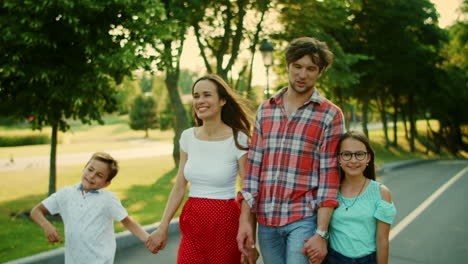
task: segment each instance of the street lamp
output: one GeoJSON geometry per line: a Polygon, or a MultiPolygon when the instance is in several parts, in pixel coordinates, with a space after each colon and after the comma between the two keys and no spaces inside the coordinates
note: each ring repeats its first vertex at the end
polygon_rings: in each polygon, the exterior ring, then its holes
{"type": "Polygon", "coordinates": [[[274,49],[273,50],[273,45],[267,39],[263,39],[260,46],[259,50],[261,51],[264,64],[266,71],[267,79],[266,96],[268,100],[270,98],[269,81],[269,68],[272,64],[273,62],[273,58],[272,53],[274,49]]]}

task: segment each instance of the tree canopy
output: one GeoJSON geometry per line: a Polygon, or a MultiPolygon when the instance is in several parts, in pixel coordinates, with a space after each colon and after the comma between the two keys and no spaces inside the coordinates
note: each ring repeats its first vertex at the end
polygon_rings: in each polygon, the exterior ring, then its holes
{"type": "Polygon", "coordinates": [[[149,68],[152,58],[146,49],[154,45],[155,39],[165,34],[166,29],[159,24],[163,8],[158,0],[143,0],[139,1],[125,0],[79,1],[68,0],[58,1],[39,0],[35,1],[25,1],[5,0],[0,3],[0,90],[1,103],[0,114],[22,118],[31,118],[32,129],[40,129],[46,125],[52,126],[51,161],[51,182],[49,186],[49,193],[55,191],[55,153],[57,130],[66,131],[68,128],[67,119],[78,119],[85,123],[89,123],[95,120],[102,122],[101,113],[116,111],[116,91],[114,83],[120,83],[125,76],[130,76],[133,70],[141,67],[149,68]]]}

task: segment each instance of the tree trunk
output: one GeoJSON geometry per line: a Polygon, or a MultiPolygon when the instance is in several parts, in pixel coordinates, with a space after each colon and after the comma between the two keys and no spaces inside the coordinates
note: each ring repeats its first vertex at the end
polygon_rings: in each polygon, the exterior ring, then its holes
{"type": "Polygon", "coordinates": [[[176,166],[178,166],[180,158],[179,148],[180,148],[179,144],[179,140],[182,133],[188,126],[188,120],[187,116],[186,111],[180,97],[179,92],[177,88],[178,78],[178,72],[171,72],[167,71],[166,76],[165,83],[168,90],[170,100],[172,108],[176,115],[175,125],[173,129],[175,134],[173,141],[173,158],[176,166]]]}
{"type": "Polygon", "coordinates": [[[246,97],[250,100],[255,100],[253,91],[252,90],[253,69],[253,65],[258,42],[259,42],[259,35],[262,29],[262,25],[264,18],[266,10],[263,10],[261,14],[259,22],[257,24],[256,30],[250,47],[251,57],[250,56],[249,70],[247,83],[246,92],[246,97]]]}
{"type": "Polygon", "coordinates": [[[145,131],[145,138],[148,138],[149,137],[149,133],[148,130],[150,129],[146,128],[145,131]]]}
{"type": "Polygon", "coordinates": [[[415,139],[417,135],[416,124],[414,109],[414,96],[412,95],[409,96],[408,104],[409,114],[408,112],[408,117],[410,125],[410,136],[409,140],[410,146],[410,150],[411,152],[415,152],[415,139]]]}
{"type": "Polygon", "coordinates": [[[58,126],[58,122],[54,122],[52,126],[51,144],[50,159],[49,183],[48,194],[49,196],[54,193],[56,192],[56,162],[57,142],[58,126]]]}
{"type": "Polygon", "coordinates": [[[393,131],[393,141],[392,145],[395,147],[399,146],[398,145],[397,124],[398,118],[398,111],[399,107],[398,96],[394,96],[394,101],[393,106],[394,110],[393,117],[393,126],[394,124],[393,131]]]}
{"type": "Polygon", "coordinates": [[[367,95],[364,95],[363,99],[362,110],[362,129],[364,133],[367,137],[369,137],[368,128],[367,126],[368,122],[368,113],[369,103],[369,99],[367,95]]]}
{"type": "Polygon", "coordinates": [[[377,101],[377,107],[381,116],[381,120],[383,127],[384,136],[385,140],[385,147],[388,148],[390,144],[389,138],[388,135],[387,116],[386,115],[384,99],[380,98],[378,98],[377,101]]]}
{"type": "Polygon", "coordinates": [[[409,141],[409,134],[407,124],[406,111],[407,110],[402,108],[401,114],[402,114],[403,123],[404,127],[405,135],[406,140],[409,141]]]}

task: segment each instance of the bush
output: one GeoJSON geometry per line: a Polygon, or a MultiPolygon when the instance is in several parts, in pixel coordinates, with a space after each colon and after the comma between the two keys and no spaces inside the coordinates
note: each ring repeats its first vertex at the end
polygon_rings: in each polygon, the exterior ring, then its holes
{"type": "Polygon", "coordinates": [[[28,135],[26,136],[0,136],[0,147],[22,146],[29,145],[49,144],[50,140],[49,136],[45,135],[28,135]]]}

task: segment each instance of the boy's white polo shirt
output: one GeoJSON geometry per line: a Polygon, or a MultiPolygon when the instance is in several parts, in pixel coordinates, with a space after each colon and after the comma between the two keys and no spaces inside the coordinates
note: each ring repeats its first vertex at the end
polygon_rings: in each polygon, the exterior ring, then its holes
{"type": "Polygon", "coordinates": [[[127,212],[117,197],[112,192],[101,189],[87,193],[82,190],[81,182],[73,186],[67,186],[48,197],[42,203],[51,214],[60,214],[63,220],[65,228],[65,263],[69,264],[80,263],[107,263],[112,264],[115,256],[116,244],[114,230],[113,221],[121,221],[128,216],[127,212]]]}

